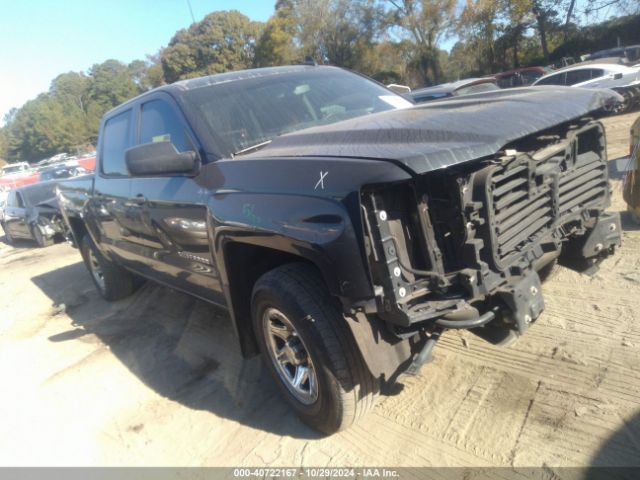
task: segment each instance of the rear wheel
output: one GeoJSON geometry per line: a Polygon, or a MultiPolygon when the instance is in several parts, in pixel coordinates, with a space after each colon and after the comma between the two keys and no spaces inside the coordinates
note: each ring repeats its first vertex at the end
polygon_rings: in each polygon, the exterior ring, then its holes
{"type": "Polygon", "coordinates": [[[14,245],[14,239],[9,232],[6,226],[7,225],[3,223],[2,226],[4,232],[5,238],[6,243],[9,245],[14,245]]]}
{"type": "Polygon", "coordinates": [[[37,225],[32,225],[31,229],[33,237],[39,247],[42,248],[47,247],[53,245],[54,241],[53,238],[48,238],[43,235],[40,229],[37,225]]]}
{"type": "Polygon", "coordinates": [[[112,301],[124,298],[128,296],[135,291],[136,284],[134,276],[129,272],[109,260],[98,251],[90,237],[86,235],[82,238],[81,245],[81,251],[84,262],[88,269],[92,279],[101,296],[107,300],[112,301]]]}
{"type": "Polygon", "coordinates": [[[304,422],[316,429],[329,434],[348,427],[372,408],[379,389],[378,381],[368,371],[342,314],[316,271],[311,266],[295,263],[276,268],[262,276],[255,285],[252,297],[252,310],[254,330],[266,364],[285,398],[304,422]]]}

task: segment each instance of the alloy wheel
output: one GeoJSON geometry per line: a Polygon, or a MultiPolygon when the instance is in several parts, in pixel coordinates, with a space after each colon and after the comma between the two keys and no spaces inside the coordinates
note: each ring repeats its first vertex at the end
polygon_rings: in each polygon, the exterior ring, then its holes
{"type": "Polygon", "coordinates": [[[318,398],[318,384],[316,371],[307,349],[302,339],[289,319],[279,310],[275,308],[267,308],[263,314],[262,321],[269,356],[282,382],[293,396],[303,404],[308,405],[315,403],[318,398]]]}
{"type": "Polygon", "coordinates": [[[96,282],[99,286],[101,290],[105,290],[105,283],[104,274],[97,258],[93,251],[89,247],[88,252],[89,268],[90,272],[96,282]]]}

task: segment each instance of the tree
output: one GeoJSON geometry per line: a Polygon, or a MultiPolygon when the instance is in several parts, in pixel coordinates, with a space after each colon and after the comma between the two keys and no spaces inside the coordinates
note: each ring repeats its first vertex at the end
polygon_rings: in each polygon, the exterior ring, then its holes
{"type": "Polygon", "coordinates": [[[547,23],[550,17],[554,12],[546,7],[541,0],[533,0],[532,5],[532,11],[536,18],[539,35],[545,63],[549,63],[549,52],[547,40],[547,23]]]}
{"type": "Polygon", "coordinates": [[[89,96],[92,102],[98,104],[106,109],[110,109],[120,104],[138,94],[139,90],[129,70],[126,65],[119,61],[111,59],[99,64],[93,65],[88,73],[92,78],[89,90],[89,96]]]}
{"type": "Polygon", "coordinates": [[[76,72],[69,72],[56,77],[51,83],[49,93],[53,96],[57,98],[62,102],[75,106],[80,111],[86,113],[89,90],[91,79],[84,74],[76,72]]]}
{"type": "Polygon", "coordinates": [[[373,46],[364,50],[360,59],[360,71],[372,77],[376,80],[384,84],[396,83],[407,84],[414,84],[407,71],[407,65],[413,55],[413,43],[408,40],[403,40],[399,42],[385,41],[371,45],[373,46]]]}
{"type": "Polygon", "coordinates": [[[373,47],[383,28],[382,22],[384,13],[381,5],[374,0],[297,0],[293,3],[295,16],[298,27],[296,39],[302,50],[302,56],[312,58],[321,63],[326,63],[366,72],[366,63],[362,59],[373,47]]]}
{"type": "Polygon", "coordinates": [[[454,27],[456,0],[388,0],[393,8],[394,23],[401,27],[412,39],[415,44],[415,54],[410,64],[419,74],[423,83],[439,83],[441,78],[440,54],[437,46],[447,33],[454,27]]]}
{"type": "Polygon", "coordinates": [[[294,13],[292,1],[286,0],[280,0],[276,5],[276,10],[274,14],[268,21],[257,42],[255,49],[254,65],[258,67],[292,64],[299,56],[295,43],[295,37],[297,30],[297,25],[294,13]]]}
{"type": "Polygon", "coordinates": [[[99,64],[93,65],[89,71],[91,82],[88,90],[89,100],[86,117],[89,134],[87,140],[92,143],[97,142],[97,134],[100,121],[105,112],[117,106],[140,93],[140,90],[127,66],[119,61],[111,59],[99,64]]]}
{"type": "Polygon", "coordinates": [[[18,108],[13,107],[5,114],[3,119],[5,124],[5,125],[10,123],[14,120],[16,115],[19,110],[18,108]]]}
{"type": "Polygon", "coordinates": [[[169,83],[182,79],[242,69],[251,67],[253,63],[255,45],[263,24],[251,21],[249,18],[237,11],[219,11],[207,15],[202,21],[192,24],[189,28],[178,31],[169,43],[168,47],[161,52],[161,61],[165,79],[169,83]]]}
{"type": "Polygon", "coordinates": [[[498,18],[500,14],[500,4],[494,0],[467,0],[466,4],[459,19],[457,26],[461,36],[467,42],[472,44],[476,53],[476,60],[478,71],[490,71],[494,70],[496,66],[495,49],[495,42],[498,31],[498,18]]]}
{"type": "Polygon", "coordinates": [[[65,105],[49,94],[43,93],[35,99],[28,102],[19,110],[8,128],[7,156],[11,159],[26,160],[30,161],[38,160],[62,150],[68,150],[82,141],[85,129],[81,118],[70,115],[65,110],[65,105]]]}

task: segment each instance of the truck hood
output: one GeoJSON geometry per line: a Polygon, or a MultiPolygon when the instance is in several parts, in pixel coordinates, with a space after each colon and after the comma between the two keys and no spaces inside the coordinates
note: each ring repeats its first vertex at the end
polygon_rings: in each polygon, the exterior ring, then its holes
{"type": "Polygon", "coordinates": [[[374,159],[398,162],[418,174],[493,155],[515,140],[585,115],[622,98],[610,90],[585,89],[565,87],[527,87],[472,95],[414,106],[410,108],[364,116],[324,126],[310,128],[275,138],[269,146],[242,158],[305,157],[336,157],[374,159]]]}

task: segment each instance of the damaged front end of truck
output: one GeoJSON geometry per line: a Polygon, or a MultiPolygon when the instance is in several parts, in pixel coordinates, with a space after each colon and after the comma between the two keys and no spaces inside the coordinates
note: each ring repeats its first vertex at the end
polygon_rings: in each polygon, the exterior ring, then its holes
{"type": "MultiPolygon", "coordinates": [[[[375,180],[359,184],[364,174],[354,169],[352,179],[358,198],[358,212],[348,206],[352,224],[361,230],[359,250],[367,269],[372,295],[364,300],[343,299],[345,317],[373,376],[390,380],[403,371],[416,372],[430,357],[433,346],[445,329],[468,329],[494,344],[506,344],[524,333],[537,320],[544,309],[541,282],[557,262],[584,273],[593,273],[603,259],[612,254],[621,241],[620,215],[606,212],[610,202],[605,133],[602,125],[591,115],[621,98],[609,90],[539,87],[493,92],[426,104],[309,129],[277,138],[258,155],[271,158],[306,157],[328,172],[329,161],[377,160],[404,173],[403,179],[372,175],[375,180]]],[[[342,272],[341,262],[329,261],[333,268],[325,277],[342,272]]],[[[347,280],[332,283],[353,285],[347,280]]],[[[349,297],[343,288],[338,295],[349,297]]]]}
{"type": "Polygon", "coordinates": [[[492,158],[448,168],[420,176],[411,182],[365,188],[360,195],[366,232],[366,250],[376,291],[376,311],[398,337],[409,338],[416,335],[425,343],[408,370],[415,372],[429,357],[435,341],[444,329],[470,329],[492,343],[504,343],[524,333],[545,309],[540,278],[557,262],[582,272],[592,273],[600,262],[621,245],[620,215],[604,212],[610,202],[604,132],[601,123],[585,120],[513,142],[492,158]]]}

